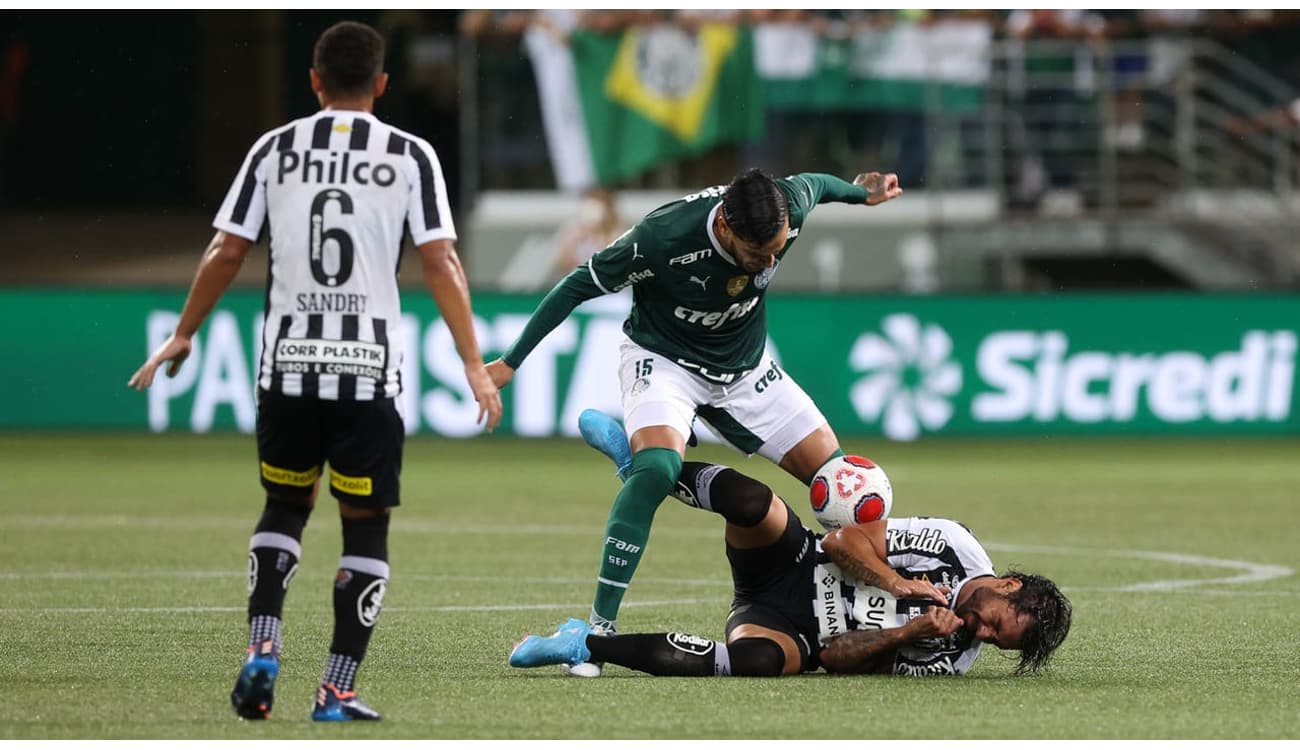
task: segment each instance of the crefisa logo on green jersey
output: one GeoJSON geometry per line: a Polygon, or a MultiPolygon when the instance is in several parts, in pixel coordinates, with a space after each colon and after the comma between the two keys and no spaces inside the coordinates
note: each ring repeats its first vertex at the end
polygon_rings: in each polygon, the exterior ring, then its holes
{"type": "Polygon", "coordinates": [[[869,424],[879,423],[887,438],[910,441],[924,433],[948,430],[958,418],[977,424],[1012,423],[1124,424],[1155,423],[1170,425],[1204,422],[1219,424],[1283,422],[1290,419],[1297,344],[1295,331],[1251,329],[1242,331],[1236,347],[1214,351],[1108,351],[1072,346],[1070,336],[1063,330],[996,330],[982,335],[965,365],[954,356],[954,342],[946,329],[935,323],[923,323],[912,314],[893,314],[882,319],[880,331],[860,334],[849,354],[849,367],[859,375],[848,394],[858,416],[869,424]]]}

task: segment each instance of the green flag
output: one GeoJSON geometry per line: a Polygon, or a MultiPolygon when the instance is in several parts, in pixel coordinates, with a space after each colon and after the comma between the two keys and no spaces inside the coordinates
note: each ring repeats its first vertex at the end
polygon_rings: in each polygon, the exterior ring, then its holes
{"type": "Polygon", "coordinates": [[[592,165],[599,182],[606,183],[633,176],[664,162],[701,153],[718,145],[761,137],[763,108],[760,82],[754,70],[752,41],[749,30],[721,24],[705,24],[692,31],[668,25],[629,29],[616,36],[580,31],[572,35],[570,43],[592,165]]]}
{"type": "Polygon", "coordinates": [[[928,24],[901,22],[882,29],[862,29],[845,39],[819,37],[806,27],[761,26],[757,34],[756,59],[767,105],[776,110],[828,111],[878,109],[939,111],[968,114],[980,111],[989,74],[992,27],[980,21],[955,19],[928,24]]]}

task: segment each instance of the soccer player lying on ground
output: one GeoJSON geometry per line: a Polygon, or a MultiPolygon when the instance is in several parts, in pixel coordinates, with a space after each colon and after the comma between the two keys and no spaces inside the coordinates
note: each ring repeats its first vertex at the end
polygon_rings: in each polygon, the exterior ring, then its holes
{"type": "Polygon", "coordinates": [[[1021,653],[1017,673],[1039,671],[1065,639],[1071,622],[1071,604],[1050,579],[1012,570],[998,577],[986,552],[966,527],[954,521],[934,518],[889,519],[840,529],[822,536],[803,526],[794,512],[763,483],[721,465],[685,461],[674,496],[689,505],[718,513],[726,519],[726,551],[734,582],[734,602],[725,626],[726,642],[679,633],[596,635],[588,623],[570,618],[550,637],[528,636],[511,652],[510,664],[516,667],[607,662],[659,676],[780,676],[823,669],[833,673],[886,673],[910,675],[963,674],[971,668],[984,642],[1021,653]]]}

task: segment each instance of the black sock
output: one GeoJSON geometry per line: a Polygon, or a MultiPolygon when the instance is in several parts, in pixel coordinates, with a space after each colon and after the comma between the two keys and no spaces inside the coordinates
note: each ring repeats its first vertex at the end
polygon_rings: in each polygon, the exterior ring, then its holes
{"type": "Polygon", "coordinates": [[[357,667],[365,656],[371,636],[382,606],[389,575],[387,556],[387,538],[389,515],[359,520],[343,519],[343,553],[334,586],[334,630],[328,662],[321,682],[333,684],[341,690],[352,690],[352,684],[342,685],[331,680],[352,681],[357,667]]]}
{"type": "Polygon", "coordinates": [[[277,653],[281,647],[280,624],[285,597],[301,556],[301,538],[312,508],[305,504],[284,502],[268,498],[264,511],[250,540],[248,617],[250,626],[249,641],[250,648],[265,640],[273,640],[277,653]]]}
{"type": "Polygon", "coordinates": [[[726,644],[682,633],[658,633],[608,636],[588,636],[586,644],[591,653],[591,661],[615,664],[657,676],[775,676],[781,674],[785,656],[779,645],[769,639],[749,638],[726,644]]]}
{"type": "Polygon", "coordinates": [[[673,494],[676,498],[689,505],[720,514],[731,524],[747,528],[758,525],[767,515],[772,497],[772,491],[767,485],[726,466],[701,462],[688,461],[683,463],[673,494]]]}

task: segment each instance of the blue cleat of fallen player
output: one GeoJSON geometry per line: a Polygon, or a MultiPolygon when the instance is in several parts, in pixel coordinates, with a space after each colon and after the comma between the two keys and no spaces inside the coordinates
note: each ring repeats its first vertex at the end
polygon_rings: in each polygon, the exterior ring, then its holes
{"type": "Polygon", "coordinates": [[[632,454],[628,440],[622,425],[616,420],[605,413],[594,409],[586,409],[579,416],[578,424],[581,435],[586,443],[607,456],[614,462],[619,479],[626,481],[632,463],[632,454]]]}
{"type": "Polygon", "coordinates": [[[593,632],[590,624],[575,618],[570,618],[558,628],[553,635],[546,637],[530,635],[515,645],[509,658],[509,663],[511,667],[527,668],[561,664],[581,664],[589,661],[591,654],[586,645],[587,636],[593,632]]]}

